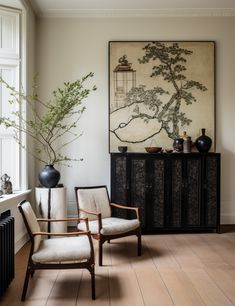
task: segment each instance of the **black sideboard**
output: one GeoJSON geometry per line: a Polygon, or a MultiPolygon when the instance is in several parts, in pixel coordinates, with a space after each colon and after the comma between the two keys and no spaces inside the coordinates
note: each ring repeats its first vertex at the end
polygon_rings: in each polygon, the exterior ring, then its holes
{"type": "MultiPolygon", "coordinates": [[[[126,205],[135,206],[139,207],[141,211],[142,227],[143,232],[148,233],[162,232],[193,231],[215,231],[219,232],[220,228],[220,153],[210,153],[206,154],[194,153],[185,154],[181,153],[173,153],[169,154],[163,153],[150,154],[142,153],[111,153],[111,201],[126,205]]],[[[114,215],[120,217],[131,218],[130,212],[114,210],[114,215]]]]}

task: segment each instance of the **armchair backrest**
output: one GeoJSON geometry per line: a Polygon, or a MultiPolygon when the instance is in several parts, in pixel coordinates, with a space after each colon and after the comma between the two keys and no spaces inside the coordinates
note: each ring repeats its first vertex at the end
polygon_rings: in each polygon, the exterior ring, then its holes
{"type": "Polygon", "coordinates": [[[110,203],[108,192],[106,186],[94,186],[90,187],[75,187],[75,193],[77,205],[78,209],[79,217],[86,217],[90,220],[97,220],[97,217],[93,215],[87,214],[79,209],[80,208],[91,212],[100,213],[102,214],[102,218],[106,218],[111,216],[111,212],[110,203]]]}
{"type": "Polygon", "coordinates": [[[32,233],[39,232],[41,231],[40,227],[37,220],[36,216],[33,210],[29,201],[25,201],[25,200],[18,204],[18,208],[20,212],[21,213],[26,227],[30,237],[34,244],[34,251],[35,253],[38,249],[42,238],[41,235],[39,235],[33,236],[32,233]]]}

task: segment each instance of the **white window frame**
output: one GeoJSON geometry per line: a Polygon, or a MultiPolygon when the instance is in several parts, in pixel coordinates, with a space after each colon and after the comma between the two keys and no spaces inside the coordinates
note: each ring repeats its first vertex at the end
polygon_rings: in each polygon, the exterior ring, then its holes
{"type": "MultiPolygon", "coordinates": [[[[20,9],[16,8],[9,8],[4,6],[0,6],[0,15],[4,14],[15,15],[16,21],[16,31],[15,42],[16,49],[14,53],[13,50],[6,50],[0,49],[0,63],[7,66],[8,65],[10,66],[13,62],[17,62],[19,71],[17,83],[16,87],[21,88],[25,88],[26,92],[26,32],[26,14],[20,9]]],[[[26,190],[28,186],[27,172],[26,151],[18,144],[17,154],[14,158],[17,165],[17,169],[13,175],[18,178],[19,186],[13,186],[13,191],[26,190]]],[[[26,147],[26,135],[22,134],[20,136],[20,142],[26,147]]],[[[22,113],[26,115],[26,106],[27,105],[23,104],[21,109],[22,113]]],[[[4,150],[4,148],[0,148],[0,150],[4,150]]],[[[0,172],[0,177],[3,173],[0,172]]],[[[1,164],[0,166],[0,170],[1,172],[1,164]]],[[[9,137],[9,134],[6,135],[9,137]]]]}

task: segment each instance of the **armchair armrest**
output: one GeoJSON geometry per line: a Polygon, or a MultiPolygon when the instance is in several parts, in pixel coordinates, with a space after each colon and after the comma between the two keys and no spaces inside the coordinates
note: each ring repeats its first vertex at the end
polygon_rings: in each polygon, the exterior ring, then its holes
{"type": "Polygon", "coordinates": [[[88,218],[84,218],[74,217],[72,218],[64,218],[52,219],[48,219],[42,218],[44,219],[40,218],[36,220],[39,222],[56,222],[71,221],[84,221],[86,224],[86,228],[88,232],[89,230],[88,218]]]}
{"type": "Polygon", "coordinates": [[[95,215],[97,217],[98,221],[98,232],[99,230],[99,233],[102,228],[102,218],[101,213],[91,212],[84,209],[79,208],[79,210],[88,214],[95,215]]]}
{"type": "Polygon", "coordinates": [[[101,213],[99,213],[88,211],[84,209],[79,207],[79,210],[88,214],[95,215],[97,216],[98,219],[98,215],[101,213]]]}
{"type": "Polygon", "coordinates": [[[51,236],[76,236],[85,235],[90,236],[90,231],[81,231],[83,232],[79,231],[81,232],[68,232],[70,233],[64,232],[60,232],[62,233],[56,232],[58,233],[54,232],[55,233],[47,232],[35,232],[31,234],[34,236],[40,235],[51,236]]]}
{"type": "Polygon", "coordinates": [[[63,221],[61,222],[66,221],[81,221],[79,220],[84,221],[88,219],[89,218],[78,218],[75,217],[71,218],[58,218],[54,219],[38,218],[37,221],[40,222],[59,222],[63,221]]]}
{"type": "Polygon", "coordinates": [[[115,203],[110,203],[111,206],[116,207],[121,209],[132,210],[136,212],[137,219],[140,220],[140,209],[138,207],[134,207],[126,206],[115,203]]]}

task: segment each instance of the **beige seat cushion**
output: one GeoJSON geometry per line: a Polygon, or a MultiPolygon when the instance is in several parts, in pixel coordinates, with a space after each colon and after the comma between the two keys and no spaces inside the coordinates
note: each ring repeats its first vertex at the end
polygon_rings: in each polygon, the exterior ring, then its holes
{"type": "MultiPolygon", "coordinates": [[[[109,218],[103,218],[102,221],[102,226],[101,233],[104,235],[112,235],[121,234],[135,229],[139,227],[140,223],[138,219],[129,220],[125,219],[111,217],[109,218]]],[[[92,234],[94,234],[98,233],[98,222],[97,220],[89,221],[89,227],[92,234]]],[[[81,230],[85,231],[86,227],[84,222],[82,222],[78,224],[78,229],[81,230]]]]}
{"type": "MultiPolygon", "coordinates": [[[[111,216],[111,211],[109,203],[109,200],[106,188],[93,188],[89,189],[78,189],[77,192],[79,207],[91,212],[100,213],[102,214],[102,217],[106,218],[111,216]]],[[[79,216],[82,217],[88,217],[89,220],[95,220],[96,216],[84,213],[85,212],[80,211],[79,216]]]]}
{"type": "Polygon", "coordinates": [[[37,252],[32,255],[32,260],[37,263],[56,262],[71,262],[84,260],[90,258],[90,253],[91,249],[88,237],[84,235],[85,236],[71,237],[54,238],[42,240],[39,248],[37,252]]]}

